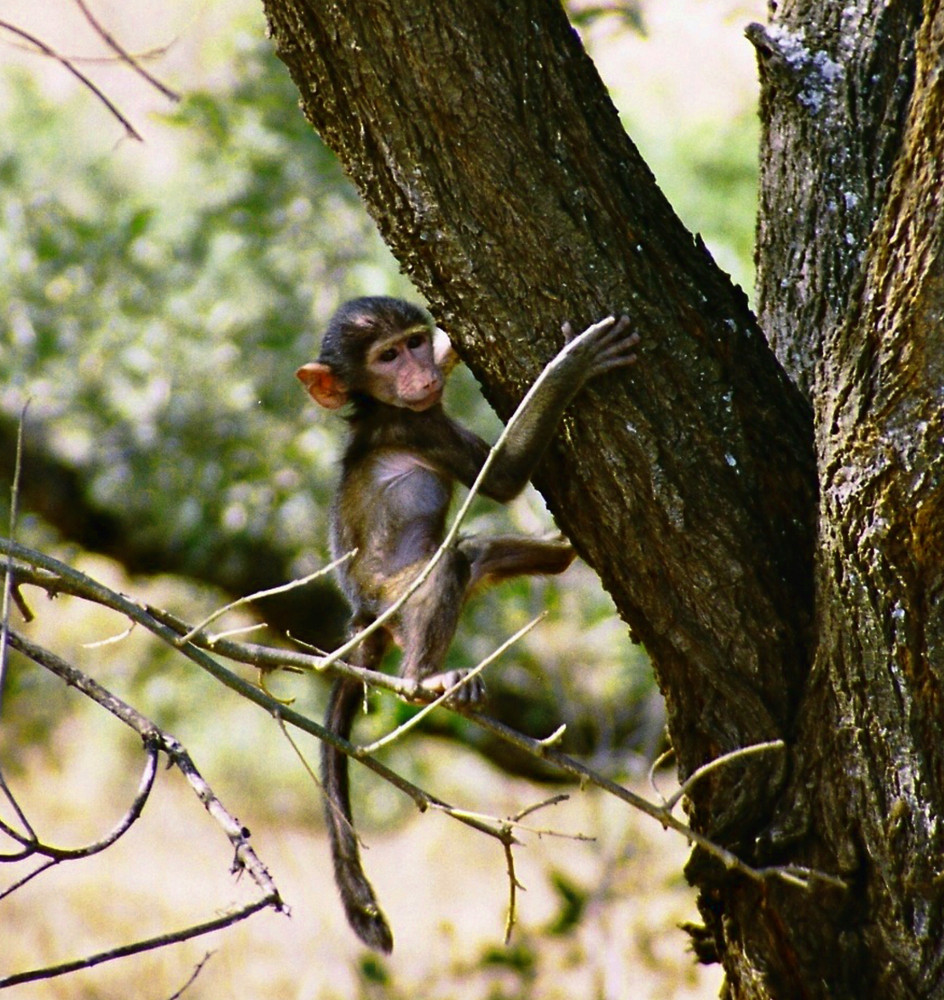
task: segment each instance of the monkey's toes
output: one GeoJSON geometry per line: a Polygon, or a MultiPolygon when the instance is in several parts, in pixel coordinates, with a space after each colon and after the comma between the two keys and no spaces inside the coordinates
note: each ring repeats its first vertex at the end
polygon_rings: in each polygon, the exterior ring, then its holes
{"type": "Polygon", "coordinates": [[[423,690],[437,697],[464,681],[460,687],[449,696],[448,702],[459,707],[469,707],[479,704],[485,700],[486,694],[485,684],[480,675],[468,678],[468,671],[457,669],[441,673],[425,679],[420,683],[423,690]]]}

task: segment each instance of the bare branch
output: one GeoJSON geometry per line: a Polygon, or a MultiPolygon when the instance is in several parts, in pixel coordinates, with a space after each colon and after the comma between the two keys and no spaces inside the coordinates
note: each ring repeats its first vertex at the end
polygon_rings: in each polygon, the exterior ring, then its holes
{"type": "Polygon", "coordinates": [[[227,811],[200,774],[186,750],[179,741],[97,682],[50,651],[42,648],[12,630],[10,636],[11,646],[52,672],[103,707],[141,735],[147,746],[152,746],[166,753],[186,778],[204,806],[222,828],[235,848],[234,870],[245,870],[277,909],[284,909],[278,891],[267,870],[250,846],[248,831],[227,811]]]}
{"type": "Polygon", "coordinates": [[[786,745],[783,740],[779,739],[736,749],[716,758],[695,770],[669,799],[665,801],[665,809],[672,810],[682,797],[688,795],[695,784],[714,771],[724,767],[737,760],[756,754],[768,752],[772,750],[785,750],[786,745]]]}
{"type": "Polygon", "coordinates": [[[75,0],[75,2],[89,23],[105,44],[115,52],[117,56],[152,86],[169,99],[175,102],[180,102],[180,95],[175,92],[158,80],[143,67],[138,60],[119,44],[116,40],[93,15],[84,0],[75,0]]]}
{"type": "Polygon", "coordinates": [[[178,1000],[196,980],[211,957],[213,956],[214,952],[207,952],[194,969],[191,975],[181,988],[168,998],[168,1000],[178,1000]]]}
{"type": "Polygon", "coordinates": [[[36,837],[33,829],[7,784],[0,770],[0,787],[27,834],[20,834],[7,824],[0,820],[0,828],[13,839],[25,844],[36,837]]]}
{"type": "MultiPolygon", "coordinates": [[[[145,744],[147,755],[145,766],[136,795],[131,805],[119,822],[107,835],[84,847],[71,849],[58,848],[42,843],[34,834],[26,838],[13,833],[9,834],[24,845],[24,850],[13,855],[0,855],[0,861],[21,860],[29,855],[36,854],[49,858],[53,863],[90,857],[106,849],[118,840],[133,824],[140,816],[152,789],[157,771],[158,747],[154,742],[146,739],[145,744]]],[[[30,875],[0,895],[0,899],[34,876],[30,875]]]]}
{"type": "MultiPolygon", "coordinates": [[[[50,594],[67,593],[115,610],[141,625],[167,643],[176,647],[180,636],[191,630],[190,625],[166,611],[131,600],[52,557],[6,538],[0,537],[0,552],[22,562],[14,565],[14,579],[40,587],[50,594]]],[[[297,651],[236,642],[219,636],[198,636],[185,646],[179,647],[182,653],[239,693],[252,699],[253,686],[231,674],[204,654],[204,650],[211,650],[236,661],[264,669],[293,669],[321,673],[325,668],[321,657],[297,651]]],[[[350,677],[407,697],[419,697],[414,683],[376,671],[365,670],[337,660],[329,669],[333,675],[350,677]]]]}
{"type": "Polygon", "coordinates": [[[192,640],[211,623],[229,611],[267,597],[279,595],[301,587],[326,575],[345,562],[352,558],[356,550],[352,550],[325,566],[302,578],[291,581],[285,584],[244,596],[219,608],[177,640],[177,645],[182,645],[192,640]]]}
{"type": "MultiPolygon", "coordinates": [[[[593,784],[673,830],[718,859],[727,868],[760,883],[772,877],[807,889],[813,880],[844,888],[843,881],[829,874],[806,869],[773,867],[758,869],[747,864],[734,853],[678,820],[664,802],[656,805],[555,748],[559,731],[543,741],[528,737],[487,716],[458,706],[449,706],[494,735],[576,777],[580,782],[593,784]]],[[[163,612],[144,608],[53,559],[8,540],[0,539],[0,549],[45,570],[46,574],[16,565],[16,576],[52,590],[62,589],[121,611],[170,643],[188,628],[163,612]]],[[[421,811],[433,806],[450,812],[451,807],[408,782],[357,747],[304,716],[288,708],[264,692],[237,677],[192,642],[180,649],[184,654],[229,687],[267,710],[270,714],[337,747],[410,796],[421,811]]],[[[319,670],[319,659],[306,654],[225,640],[214,642],[215,651],[230,658],[275,667],[286,665],[319,670]]],[[[331,672],[355,678],[415,699],[416,685],[373,671],[365,671],[336,660],[331,666],[331,672]]],[[[502,840],[501,832],[461,811],[451,811],[456,820],[502,840]]]]}
{"type": "Polygon", "coordinates": [[[81,645],[83,649],[91,650],[101,648],[119,643],[123,641],[130,636],[137,624],[132,621],[123,631],[119,633],[94,642],[82,643],[81,645]]]}
{"type": "Polygon", "coordinates": [[[2,824],[4,832],[24,845],[24,849],[14,854],[0,856],[0,862],[20,861],[32,855],[37,855],[47,858],[44,862],[11,884],[0,893],[0,900],[9,896],[40,875],[64,861],[83,859],[103,851],[117,841],[133,824],[139,817],[150,794],[156,774],[158,754],[156,746],[147,746],[148,757],[136,797],[124,816],[110,833],[98,841],[79,849],[60,849],[42,843],[33,833],[26,839],[2,824]]]}
{"type": "Polygon", "coordinates": [[[506,863],[506,868],[509,886],[509,900],[503,941],[505,945],[509,945],[517,918],[517,889],[524,888],[517,878],[513,850],[513,846],[509,841],[503,844],[506,863]]]}
{"type": "MultiPolygon", "coordinates": [[[[7,659],[7,639],[9,624],[11,594],[19,592],[14,586],[12,571],[13,566],[12,554],[8,554],[3,586],[2,603],[0,610],[0,714],[2,714],[2,701],[5,682],[7,659]]],[[[13,477],[11,488],[9,523],[9,531],[11,539],[16,536],[19,497],[23,455],[23,435],[29,399],[21,409],[18,425],[13,477]]],[[[17,604],[22,608],[20,595],[17,604]]],[[[23,618],[29,619],[25,614],[23,618]]]]}
{"type": "Polygon", "coordinates": [[[664,827],[673,829],[717,859],[727,868],[758,882],[774,878],[807,889],[811,881],[820,881],[838,888],[847,888],[845,882],[835,876],[813,870],[777,867],[758,869],[749,865],[728,849],[704,836],[676,818],[667,807],[655,804],[588,767],[575,759],[539,741],[510,729],[502,723],[473,711],[457,710],[475,721],[484,728],[515,746],[542,758],[584,782],[597,786],[661,823],[664,827]]]}
{"type": "Polygon", "coordinates": [[[462,675],[459,681],[437,697],[413,716],[386,736],[370,744],[360,747],[359,754],[370,755],[398,739],[421,722],[433,709],[446,703],[465,685],[503,654],[508,648],[534,628],[547,615],[543,611],[515,633],[473,668],[462,675]]]}
{"type": "MultiPolygon", "coordinates": [[[[311,719],[291,709],[233,673],[193,643],[189,643],[179,651],[232,690],[263,708],[272,716],[333,745],[409,796],[422,812],[432,804],[448,808],[448,804],[430,795],[375,759],[359,756],[358,748],[311,719]]],[[[163,624],[140,604],[120,595],[87,576],[46,555],[0,537],[0,553],[6,552],[40,566],[47,572],[43,574],[18,566],[15,574],[52,591],[69,592],[117,610],[136,621],[170,645],[174,645],[179,632],[163,624]]],[[[397,679],[372,671],[363,671],[340,662],[334,668],[336,672],[361,679],[368,678],[394,690],[413,691],[413,684],[396,684],[397,679]]],[[[292,663],[301,660],[310,670],[318,659],[293,651],[269,650],[267,661],[277,667],[283,654],[292,663]]],[[[492,831],[482,824],[460,818],[460,822],[492,835],[492,831]]],[[[240,647],[244,645],[227,640],[225,645],[240,647]]],[[[134,709],[128,706],[128,710],[144,720],[134,709]]],[[[249,646],[255,652],[263,647],[249,646]]],[[[64,664],[68,671],[74,669],[64,664]]]]}
{"type": "Polygon", "coordinates": [[[54,966],[11,975],[0,979],[0,989],[28,982],[53,978],[98,965],[113,960],[161,948],[229,927],[270,906],[280,909],[284,908],[277,895],[264,897],[212,920],[191,926],[185,929],[116,948],[95,955],[54,966]]]}
{"type": "Polygon", "coordinates": [[[658,756],[652,763],[648,772],[648,782],[653,791],[665,806],[666,800],[661,791],[656,780],[656,773],[658,769],[666,764],[675,754],[674,748],[670,747],[658,756]]]}
{"type": "Polygon", "coordinates": [[[73,75],[87,88],[91,91],[108,110],[123,126],[128,137],[138,141],[144,141],[128,120],[99,88],[86,76],[78,69],[70,59],[58,53],[36,37],[6,21],[0,20],[0,28],[18,36],[31,44],[40,53],[57,61],[73,75]]]}

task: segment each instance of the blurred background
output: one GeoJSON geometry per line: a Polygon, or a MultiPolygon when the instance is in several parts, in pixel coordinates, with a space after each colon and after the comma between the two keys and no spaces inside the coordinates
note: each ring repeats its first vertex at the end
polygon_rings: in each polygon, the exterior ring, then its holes
{"type": "MultiPolygon", "coordinates": [[[[182,100],[174,102],[113,59],[72,0],[1,0],[0,17],[67,56],[107,94],[145,140],[137,143],[73,75],[0,29],[0,490],[8,498],[19,415],[29,400],[17,538],[75,565],[117,589],[196,621],[226,601],[310,572],[327,561],[327,513],[345,424],[308,403],[292,372],[313,356],[329,313],[352,295],[387,294],[416,298],[335,161],[303,119],[289,75],[270,52],[257,2],[220,0],[212,5],[98,0],[94,16],[182,100]]],[[[679,924],[698,916],[682,875],[685,842],[615,802],[575,787],[568,802],[538,813],[517,859],[525,885],[511,946],[502,945],[507,894],[504,858],[498,844],[441,817],[419,817],[403,796],[354,766],[355,809],[368,845],[364,860],[394,928],[398,948],[389,960],[366,955],[345,927],[332,887],[317,790],[271,719],[147,636],[89,649],[126,628],[119,616],[80,602],[23,590],[38,618],[23,630],[94,676],[182,740],[223,802],[245,823],[292,909],[291,920],[267,912],[222,935],[18,990],[22,997],[168,997],[181,988],[208,949],[215,953],[185,995],[192,997],[704,997],[717,995],[720,972],[695,966],[679,924]],[[548,836],[548,831],[595,837],[593,842],[548,836]]],[[[743,26],[764,16],[764,3],[705,0],[596,4],[575,2],[568,8],[633,137],[680,216],[750,296],[756,179],[756,74],[743,26]]],[[[490,669],[490,712],[538,738],[567,723],[564,747],[617,780],[639,785],[662,744],[662,708],[643,649],[633,644],[592,572],[579,564],[557,581],[508,583],[469,604],[449,664],[470,667],[542,608],[550,617],[490,669]]],[[[229,846],[177,773],[169,772],[133,833],[96,860],[61,867],[0,902],[0,975],[72,958],[206,918],[253,891],[229,877],[229,846]]],[[[0,767],[41,837],[66,847],[103,834],[128,805],[137,783],[141,741],[50,675],[13,656],[0,718],[0,767]]],[[[507,816],[560,790],[559,777],[441,712],[418,735],[389,749],[385,762],[457,806],[507,816]]],[[[346,609],[326,582],[263,602],[220,626],[266,621],[257,641],[283,642],[286,633],[329,647],[344,633],[346,609]]],[[[477,503],[468,529],[542,534],[554,526],[533,490],[506,509],[477,503]]],[[[499,426],[462,368],[450,382],[447,408],[490,440],[499,426]]],[[[318,716],[327,688],[313,679],[277,675],[268,685],[302,711],[318,716]]],[[[404,710],[379,696],[357,737],[385,733],[404,710]]],[[[21,873],[0,869],[0,891],[21,873]]]]}

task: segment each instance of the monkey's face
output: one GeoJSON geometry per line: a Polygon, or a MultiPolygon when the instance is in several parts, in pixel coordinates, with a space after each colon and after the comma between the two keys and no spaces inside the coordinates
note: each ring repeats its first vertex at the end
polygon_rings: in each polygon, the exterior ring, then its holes
{"type": "Polygon", "coordinates": [[[371,345],[366,356],[364,370],[365,381],[364,390],[380,402],[418,412],[425,411],[440,402],[444,385],[444,376],[435,356],[432,330],[425,326],[414,326],[409,329],[379,340],[371,345]]]}

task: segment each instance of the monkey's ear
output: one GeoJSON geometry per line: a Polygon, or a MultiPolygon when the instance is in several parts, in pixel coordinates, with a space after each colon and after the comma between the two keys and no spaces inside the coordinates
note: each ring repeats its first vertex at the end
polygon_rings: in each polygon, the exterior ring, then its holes
{"type": "Polygon", "coordinates": [[[348,400],[348,390],[328,365],[318,362],[311,362],[300,367],[296,372],[296,376],[303,384],[314,401],[323,407],[329,409],[337,409],[343,406],[348,400]]]}
{"type": "Polygon", "coordinates": [[[433,342],[434,360],[444,375],[448,376],[461,360],[452,346],[448,335],[440,327],[435,327],[433,331],[433,342]]]}

